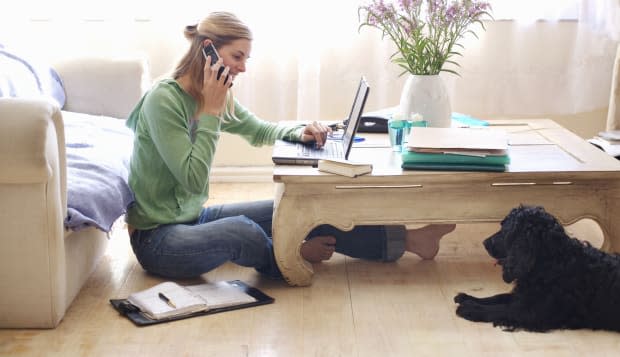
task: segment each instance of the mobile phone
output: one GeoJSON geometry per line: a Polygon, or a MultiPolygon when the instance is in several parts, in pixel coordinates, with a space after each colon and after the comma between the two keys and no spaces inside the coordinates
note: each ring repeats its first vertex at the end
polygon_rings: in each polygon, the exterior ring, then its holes
{"type": "MultiPolygon", "coordinates": [[[[207,44],[209,45],[203,47],[203,55],[206,60],[207,56],[210,56],[211,61],[211,65],[213,65],[218,61],[220,57],[219,54],[216,49],[212,43],[207,44]]],[[[219,71],[218,69],[217,79],[219,80],[225,68],[224,66],[220,66],[219,71]]],[[[228,76],[227,74],[226,80],[228,80],[228,76]]]]}

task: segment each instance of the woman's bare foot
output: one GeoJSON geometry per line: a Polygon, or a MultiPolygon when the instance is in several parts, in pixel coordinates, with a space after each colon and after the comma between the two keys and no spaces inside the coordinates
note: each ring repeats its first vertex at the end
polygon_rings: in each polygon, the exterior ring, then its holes
{"type": "Polygon", "coordinates": [[[416,229],[408,230],[407,233],[405,249],[421,257],[422,259],[429,260],[433,259],[437,255],[439,248],[439,242],[442,237],[455,229],[455,224],[432,224],[416,229]]]}
{"type": "Polygon", "coordinates": [[[335,250],[336,238],[332,236],[318,236],[304,242],[301,247],[300,252],[304,259],[311,263],[318,263],[324,260],[330,259],[335,250]]]}

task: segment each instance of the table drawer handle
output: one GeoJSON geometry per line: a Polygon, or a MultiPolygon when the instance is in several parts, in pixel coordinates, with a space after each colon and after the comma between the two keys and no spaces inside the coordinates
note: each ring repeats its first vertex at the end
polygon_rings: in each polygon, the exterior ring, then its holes
{"type": "Polygon", "coordinates": [[[492,183],[491,186],[523,186],[544,185],[572,185],[573,183],[574,182],[566,181],[555,181],[553,182],[547,183],[525,182],[508,182],[496,183],[492,183]]]}
{"type": "Polygon", "coordinates": [[[423,185],[419,184],[412,184],[410,185],[339,185],[334,187],[337,189],[383,189],[387,188],[390,189],[395,188],[393,189],[412,188],[423,188],[423,185]]]}

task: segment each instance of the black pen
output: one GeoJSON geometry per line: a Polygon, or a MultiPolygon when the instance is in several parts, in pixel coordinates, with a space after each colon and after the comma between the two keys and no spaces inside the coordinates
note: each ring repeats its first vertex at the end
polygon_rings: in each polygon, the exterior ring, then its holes
{"type": "Polygon", "coordinates": [[[158,293],[159,298],[165,302],[171,307],[174,308],[176,308],[176,305],[166,296],[161,292],[158,293]]]}

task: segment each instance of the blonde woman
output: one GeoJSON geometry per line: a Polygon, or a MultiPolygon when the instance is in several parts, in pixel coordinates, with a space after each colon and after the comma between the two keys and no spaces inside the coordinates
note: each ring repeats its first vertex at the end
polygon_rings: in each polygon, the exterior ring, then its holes
{"type": "MultiPolygon", "coordinates": [[[[254,146],[271,145],[278,139],[323,144],[330,129],[317,121],[305,126],[284,127],[259,119],[236,101],[232,94],[231,86],[237,75],[246,71],[246,62],[250,55],[252,38],[249,28],[233,14],[214,11],[198,24],[185,27],[184,34],[191,44],[168,80],[164,79],[155,84],[136,106],[126,123],[135,133],[133,153],[130,164],[129,182],[136,199],[129,207],[126,217],[133,250],[142,267],[149,272],[169,278],[187,278],[196,277],[215,268],[228,261],[254,269],[273,278],[282,276],[274,260],[271,236],[273,201],[264,201],[203,207],[209,196],[209,174],[220,132],[238,134],[254,146]],[[203,48],[213,43],[221,58],[212,66],[210,56],[203,55],[203,48]],[[220,65],[226,69],[218,76],[220,65]]],[[[395,260],[406,250],[412,250],[427,258],[432,258],[438,248],[439,238],[454,227],[448,226],[408,232],[403,227],[361,226],[350,232],[341,232],[328,225],[313,230],[302,245],[301,254],[308,261],[316,263],[330,258],[334,251],[361,258],[395,260]]]]}

